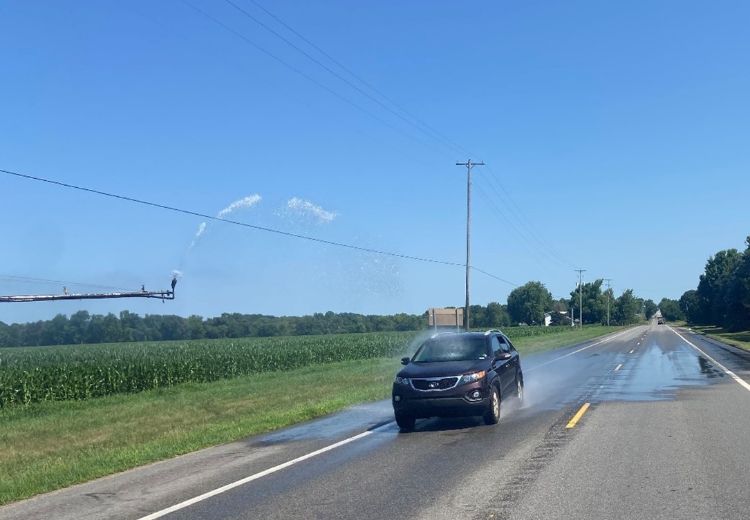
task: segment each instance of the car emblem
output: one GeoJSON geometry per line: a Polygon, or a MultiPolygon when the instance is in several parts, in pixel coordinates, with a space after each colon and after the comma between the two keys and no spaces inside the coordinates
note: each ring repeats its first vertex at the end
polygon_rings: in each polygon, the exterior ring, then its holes
{"type": "Polygon", "coordinates": [[[436,388],[438,387],[438,383],[436,382],[430,382],[428,385],[429,388],[436,388]]]}

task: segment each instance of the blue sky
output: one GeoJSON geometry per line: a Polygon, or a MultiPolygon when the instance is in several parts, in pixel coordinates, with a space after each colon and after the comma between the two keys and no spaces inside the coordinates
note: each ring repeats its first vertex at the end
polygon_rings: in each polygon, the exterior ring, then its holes
{"type": "MultiPolygon", "coordinates": [[[[234,2],[407,119],[402,108],[445,138],[422,132],[335,77],[223,1],[190,0],[191,4],[220,21],[224,28],[179,0],[156,1],[8,1],[0,4],[0,167],[212,214],[246,196],[260,195],[260,201],[230,214],[237,220],[356,245],[457,262],[464,261],[465,171],[454,164],[470,157],[489,164],[474,170],[473,265],[518,284],[539,279],[559,298],[575,287],[574,267],[587,268],[586,279],[609,276],[617,293],[628,287],[645,298],[677,297],[695,285],[708,256],[721,249],[741,246],[749,231],[750,143],[750,37],[746,29],[750,6],[747,2],[634,1],[338,2],[258,2],[357,75],[354,79],[247,0],[234,2]],[[376,87],[388,100],[368,90],[357,77],[376,87]]],[[[59,292],[61,284],[21,281],[16,276],[135,288],[167,288],[172,269],[183,270],[176,302],[121,301],[6,304],[0,307],[1,322],[41,319],[78,310],[216,315],[226,311],[293,315],[331,310],[369,313],[422,312],[426,307],[463,304],[463,269],[354,252],[212,222],[192,249],[190,245],[202,220],[0,175],[2,197],[0,294],[59,292]]],[[[473,274],[473,302],[504,301],[512,286],[477,273],[473,274]]]]}

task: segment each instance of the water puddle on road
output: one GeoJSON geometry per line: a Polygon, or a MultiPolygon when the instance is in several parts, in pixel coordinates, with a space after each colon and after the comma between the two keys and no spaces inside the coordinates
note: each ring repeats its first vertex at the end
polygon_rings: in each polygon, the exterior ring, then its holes
{"type": "Polygon", "coordinates": [[[656,343],[650,343],[636,358],[624,359],[622,368],[604,383],[596,397],[600,400],[648,401],[673,399],[680,388],[712,384],[725,379],[725,374],[704,357],[694,351],[682,346],[665,347],[656,343]]]}
{"type": "Polygon", "coordinates": [[[335,414],[281,430],[261,437],[253,442],[258,444],[267,445],[314,439],[335,439],[351,433],[358,433],[362,431],[376,428],[382,424],[393,421],[393,410],[390,400],[385,400],[353,406],[335,414]]]}

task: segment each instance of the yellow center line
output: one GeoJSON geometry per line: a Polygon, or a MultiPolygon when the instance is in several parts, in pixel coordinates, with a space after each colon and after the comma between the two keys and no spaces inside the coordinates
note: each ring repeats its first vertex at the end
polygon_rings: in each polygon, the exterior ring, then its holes
{"type": "Polygon", "coordinates": [[[567,429],[573,428],[582,417],[589,407],[591,403],[586,403],[582,405],[582,406],[569,422],[566,426],[567,429]]]}

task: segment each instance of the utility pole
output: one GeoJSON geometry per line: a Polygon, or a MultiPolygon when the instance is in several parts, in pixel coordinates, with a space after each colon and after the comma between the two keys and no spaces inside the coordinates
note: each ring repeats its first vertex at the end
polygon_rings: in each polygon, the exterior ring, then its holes
{"type": "Polygon", "coordinates": [[[456,162],[457,166],[466,166],[467,170],[467,220],[466,243],[466,275],[464,320],[465,330],[470,331],[470,259],[471,248],[470,235],[471,213],[471,171],[474,166],[484,166],[485,162],[472,162],[470,158],[466,163],[456,162]]]}
{"type": "Polygon", "coordinates": [[[610,283],[612,279],[610,278],[606,278],[603,280],[605,280],[607,287],[607,326],[610,326],[610,283]]]}
{"type": "Polygon", "coordinates": [[[576,272],[578,272],[579,276],[579,324],[582,329],[583,324],[582,319],[582,273],[586,271],[586,269],[575,269],[576,272]]]}

